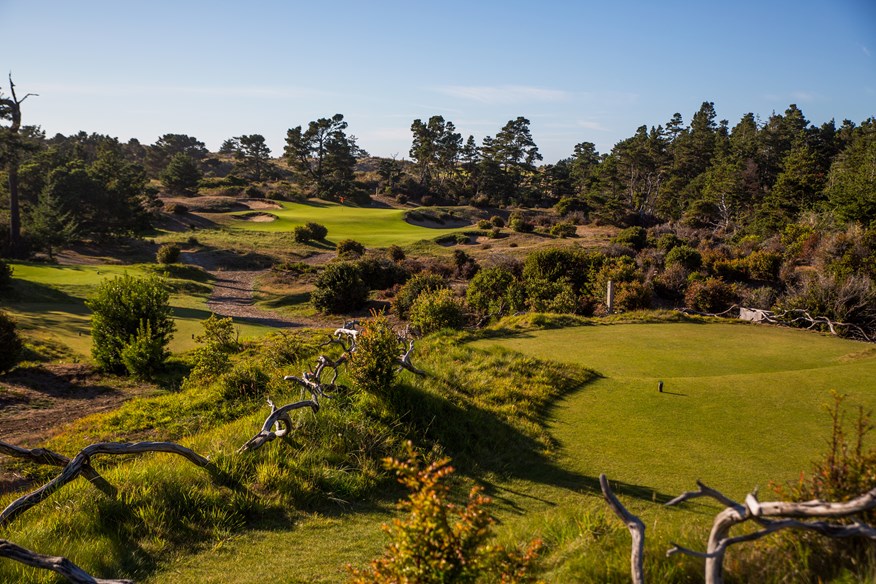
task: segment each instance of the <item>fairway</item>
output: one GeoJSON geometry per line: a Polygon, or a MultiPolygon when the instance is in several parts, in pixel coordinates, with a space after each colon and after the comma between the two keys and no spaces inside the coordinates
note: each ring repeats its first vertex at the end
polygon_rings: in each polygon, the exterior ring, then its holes
{"type": "Polygon", "coordinates": [[[665,323],[592,326],[533,331],[510,337],[477,341],[474,345],[485,348],[499,346],[541,358],[577,363],[595,370],[604,377],[557,404],[553,412],[551,431],[562,444],[563,465],[590,477],[605,472],[613,479],[668,495],[692,488],[697,478],[739,497],[758,485],[765,487],[770,480],[781,482],[796,478],[824,450],[830,422],[822,406],[830,401],[830,389],[850,394],[850,402],[876,409],[876,350],[870,345],[797,330],[730,324],[665,323]],[[664,381],[664,393],[657,392],[659,380],[664,381]]]}
{"type": "Polygon", "coordinates": [[[230,214],[232,220],[229,224],[232,228],[250,231],[279,232],[291,232],[296,226],[311,222],[320,223],[328,229],[327,239],[333,243],[345,239],[353,239],[367,246],[382,247],[394,244],[403,245],[422,240],[431,240],[439,236],[463,230],[465,228],[431,228],[414,225],[405,220],[406,209],[352,207],[330,202],[313,200],[306,203],[277,202],[283,209],[269,209],[268,213],[277,218],[273,221],[263,222],[247,221],[239,218],[251,212],[241,212],[230,214]]]}

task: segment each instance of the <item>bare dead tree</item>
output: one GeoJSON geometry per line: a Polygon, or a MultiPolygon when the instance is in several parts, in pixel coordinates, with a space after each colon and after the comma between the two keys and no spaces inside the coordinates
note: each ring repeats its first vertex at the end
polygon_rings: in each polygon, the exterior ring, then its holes
{"type": "Polygon", "coordinates": [[[20,497],[8,505],[0,514],[0,527],[4,526],[23,513],[47,498],[53,493],[82,474],[85,466],[90,464],[91,457],[100,454],[112,455],[135,454],[149,452],[164,452],[176,454],[185,458],[196,465],[205,468],[212,468],[209,460],[187,448],[171,442],[141,442],[139,443],[96,443],[84,448],[67,464],[59,475],[38,489],[20,497]]]}
{"type": "Polygon", "coordinates": [[[630,532],[632,538],[631,553],[631,576],[633,584],[644,584],[645,580],[643,567],[644,557],[645,526],[641,519],[628,511],[614,494],[605,474],[601,474],[599,478],[601,490],[607,503],[621,521],[625,523],[630,532]]]}
{"type": "Polygon", "coordinates": [[[306,407],[311,407],[314,413],[319,410],[319,403],[315,400],[305,400],[286,405],[278,409],[270,399],[267,400],[271,408],[271,413],[265,421],[259,433],[244,444],[238,451],[238,453],[246,451],[256,450],[266,443],[278,438],[286,437],[292,431],[293,426],[289,412],[306,407]]]}
{"type": "Polygon", "coordinates": [[[19,184],[18,171],[20,162],[21,140],[20,134],[21,124],[21,105],[28,97],[38,95],[29,93],[19,99],[16,94],[11,72],[8,76],[11,98],[7,98],[0,95],[0,118],[7,118],[11,119],[11,125],[5,128],[6,138],[0,144],[7,172],[10,204],[10,216],[9,239],[10,246],[14,256],[20,251],[21,235],[21,226],[19,196],[19,184]]]}
{"type": "Polygon", "coordinates": [[[17,545],[4,539],[0,539],[0,557],[5,557],[32,567],[54,571],[61,575],[74,584],[133,584],[132,580],[102,579],[93,577],[67,558],[42,555],[17,545]]]}
{"type": "Polygon", "coordinates": [[[714,519],[707,545],[707,552],[698,552],[673,544],[667,555],[680,553],[706,559],[706,584],[724,584],[723,562],[727,549],[733,545],[757,540],[783,529],[795,529],[815,532],[830,537],[864,537],[876,541],[876,528],[859,522],[848,524],[821,520],[849,518],[876,507],[876,488],[846,502],[828,502],[817,500],[802,502],[759,502],[755,493],[749,494],[741,504],[698,481],[698,490],[684,493],[666,504],[673,505],[699,497],[709,497],[726,506],[714,519]],[[733,537],[730,533],[732,527],[752,520],[760,528],[750,533],[733,537]]]}

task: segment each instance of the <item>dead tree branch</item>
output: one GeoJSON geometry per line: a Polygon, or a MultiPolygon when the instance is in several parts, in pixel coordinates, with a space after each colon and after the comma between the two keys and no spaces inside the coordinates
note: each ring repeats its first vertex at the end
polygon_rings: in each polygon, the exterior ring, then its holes
{"type": "MultiPolygon", "coordinates": [[[[65,456],[43,448],[31,449],[26,449],[0,441],[0,453],[9,456],[24,459],[37,464],[44,464],[53,466],[64,467],[70,463],[70,459],[65,456]]],[[[101,491],[111,498],[115,498],[118,490],[105,480],[100,474],[95,471],[88,461],[83,464],[81,475],[101,491]]]]}
{"type": "Polygon", "coordinates": [[[305,400],[286,405],[280,408],[276,408],[272,401],[268,398],[268,403],[271,408],[271,413],[266,419],[259,433],[244,444],[238,451],[238,453],[246,451],[256,450],[266,443],[274,440],[279,437],[285,437],[292,429],[292,423],[289,412],[306,407],[311,407],[314,413],[319,410],[319,403],[315,400],[305,400]]]}
{"type": "Polygon", "coordinates": [[[644,555],[645,526],[641,519],[629,512],[614,494],[605,474],[601,474],[599,478],[601,490],[607,503],[621,521],[625,523],[632,537],[631,554],[631,574],[633,584],[645,584],[643,567],[644,555]]]}
{"type": "Polygon", "coordinates": [[[863,537],[876,540],[876,528],[857,522],[850,524],[835,523],[819,520],[820,518],[843,519],[876,508],[876,488],[846,502],[828,502],[817,500],[802,502],[759,502],[755,493],[748,494],[743,505],[738,503],[719,492],[698,482],[699,490],[685,493],[666,504],[673,505],[698,497],[710,497],[727,506],[714,519],[707,545],[707,552],[698,552],[673,544],[667,555],[679,553],[706,559],[706,584],[723,584],[723,562],[726,551],[730,546],[740,543],[755,541],[783,529],[795,529],[815,532],[830,537],[863,537]],[[761,528],[748,534],[731,537],[730,530],[735,526],[750,520],[756,522],[761,528]]]}
{"type": "Polygon", "coordinates": [[[133,584],[132,580],[101,579],[93,577],[67,558],[42,555],[21,547],[6,540],[0,539],[0,557],[5,557],[32,567],[54,571],[75,584],[133,584]]]}
{"type": "Polygon", "coordinates": [[[128,454],[136,454],[148,452],[164,452],[176,454],[185,458],[196,465],[205,468],[211,467],[210,461],[187,448],[171,442],[141,442],[139,443],[97,443],[86,447],[77,454],[64,468],[58,476],[38,489],[17,499],[7,506],[0,514],[0,526],[6,525],[18,516],[47,498],[53,493],[82,474],[84,466],[89,463],[92,456],[99,454],[117,455],[128,454]]]}

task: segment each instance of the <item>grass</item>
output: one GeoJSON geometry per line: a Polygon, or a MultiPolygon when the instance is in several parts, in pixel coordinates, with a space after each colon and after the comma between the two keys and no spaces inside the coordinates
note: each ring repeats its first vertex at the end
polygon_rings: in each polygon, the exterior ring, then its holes
{"type": "MultiPolygon", "coordinates": [[[[105,280],[126,274],[141,277],[157,271],[155,264],[119,265],[88,265],[66,266],[20,263],[13,263],[13,288],[8,300],[0,302],[0,307],[12,315],[28,340],[69,347],[79,359],[87,359],[91,349],[90,326],[90,312],[84,301],[105,280]]],[[[170,302],[173,310],[176,331],[169,350],[182,353],[195,347],[193,336],[202,332],[201,322],[212,314],[207,307],[207,295],[210,289],[203,271],[193,269],[166,272],[173,292],[170,302]]],[[[235,321],[241,337],[261,336],[272,330],[270,327],[235,321]]]]}
{"type": "Polygon", "coordinates": [[[327,240],[335,243],[343,239],[354,239],[369,247],[385,247],[392,244],[403,245],[409,244],[422,240],[430,240],[439,236],[464,230],[463,228],[439,229],[418,226],[407,222],[404,217],[407,210],[403,209],[353,207],[331,202],[313,200],[305,203],[279,202],[283,209],[270,209],[269,213],[277,218],[273,221],[267,222],[246,221],[240,218],[252,212],[240,212],[227,214],[232,220],[226,224],[237,230],[276,233],[291,232],[294,227],[312,221],[324,225],[328,230],[327,240]]]}
{"type": "MultiPolygon", "coordinates": [[[[208,455],[245,487],[243,491],[208,484],[198,469],[180,470],[168,458],[148,457],[110,469],[112,481],[122,483],[129,512],[89,496],[85,485],[72,486],[32,512],[34,525],[10,525],[9,537],[45,552],[63,553],[110,576],[134,575],[148,582],[261,582],[278,574],[287,582],[342,582],[346,562],[360,565],[377,554],[383,543],[378,524],[391,518],[390,504],[399,494],[379,472],[379,459],[410,437],[423,448],[451,455],[462,474],[459,491],[478,481],[492,498],[501,541],[516,543],[540,536],[545,541],[544,576],[548,582],[629,582],[629,536],[596,493],[596,476],[605,471],[626,505],[647,523],[646,571],[650,582],[702,582],[700,561],[664,555],[670,541],[702,550],[716,506],[704,501],[671,510],[658,504],[693,486],[697,477],[739,499],[757,484],[794,479],[824,447],[830,424],[821,407],[832,387],[851,394],[851,401],[873,408],[876,398],[869,389],[876,374],[876,351],[872,346],[794,330],[693,321],[601,326],[571,318],[560,328],[539,328],[531,323],[558,324],[550,319],[507,320],[498,329],[474,336],[436,335],[418,342],[413,361],[430,374],[423,379],[403,373],[392,404],[382,408],[356,397],[332,400],[316,415],[305,412],[297,417],[291,444],[273,443],[243,457],[233,452],[261,423],[267,411],[261,401],[222,405],[213,386],[185,388],[179,393],[135,400],[116,413],[79,421],[53,443],[66,453],[95,436],[173,436],[208,455]],[[86,532],[71,526],[82,512],[93,511],[121,522],[111,530],[89,519],[86,532]],[[183,511],[185,500],[206,501],[206,510],[189,519],[183,511]],[[657,392],[657,380],[665,381],[665,393],[657,392]],[[182,479],[186,488],[169,486],[182,479]]],[[[242,357],[241,364],[275,355],[278,347],[305,346],[290,336],[277,345],[242,357]]],[[[276,401],[296,399],[297,392],[278,382],[267,390],[276,401]]],[[[275,374],[299,372],[300,364],[289,361],[275,374]]],[[[746,555],[732,550],[731,563],[746,555]]]]}

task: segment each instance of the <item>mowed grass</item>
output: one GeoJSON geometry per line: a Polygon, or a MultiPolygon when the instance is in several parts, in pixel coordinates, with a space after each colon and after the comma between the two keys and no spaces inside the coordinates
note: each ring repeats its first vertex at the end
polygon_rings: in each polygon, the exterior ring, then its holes
{"type": "Polygon", "coordinates": [[[316,200],[304,203],[279,202],[283,209],[270,209],[263,211],[277,218],[273,221],[263,222],[250,221],[243,218],[253,212],[238,212],[227,215],[233,219],[227,224],[235,229],[263,232],[291,232],[296,226],[315,221],[325,226],[328,230],[327,240],[335,243],[344,239],[354,239],[369,247],[385,247],[393,244],[406,245],[422,240],[430,240],[442,235],[463,230],[465,228],[431,228],[414,225],[404,220],[405,209],[353,207],[330,202],[316,200]]]}
{"type": "Polygon", "coordinates": [[[830,390],[850,394],[850,402],[876,409],[876,349],[871,345],[828,337],[799,330],[729,324],[664,323],[660,324],[624,324],[531,331],[504,338],[478,340],[474,345],[485,348],[499,346],[541,358],[581,364],[598,371],[603,377],[555,405],[550,432],[562,443],[561,456],[566,467],[589,477],[602,473],[629,486],[671,496],[694,487],[698,478],[736,498],[770,482],[796,479],[825,448],[830,423],[823,406],[831,401],[830,390]],[[664,382],[664,393],[657,392],[660,379],[664,382]]]}
{"type": "MultiPolygon", "coordinates": [[[[10,313],[27,336],[42,341],[64,345],[81,357],[87,358],[91,348],[90,325],[90,311],[85,305],[85,301],[104,280],[124,275],[142,277],[147,275],[147,270],[137,265],[87,265],[65,266],[13,263],[14,295],[11,300],[0,301],[0,308],[10,313]]],[[[212,314],[207,308],[205,295],[179,293],[170,296],[176,330],[169,349],[174,353],[192,349],[197,345],[192,336],[202,333],[201,322],[212,314]]],[[[240,322],[236,322],[241,336],[259,336],[271,331],[270,327],[240,322]]]]}

